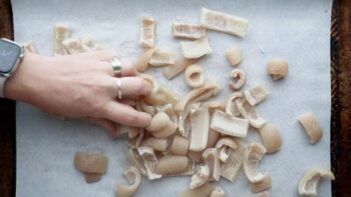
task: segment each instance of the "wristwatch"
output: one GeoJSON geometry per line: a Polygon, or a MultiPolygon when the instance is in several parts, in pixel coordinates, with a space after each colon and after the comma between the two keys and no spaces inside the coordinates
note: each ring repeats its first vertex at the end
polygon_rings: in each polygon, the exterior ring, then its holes
{"type": "Polygon", "coordinates": [[[15,71],[17,67],[23,58],[24,56],[24,49],[23,45],[20,44],[10,40],[1,37],[0,42],[0,97],[4,97],[4,86],[7,78],[9,78],[15,71]]]}

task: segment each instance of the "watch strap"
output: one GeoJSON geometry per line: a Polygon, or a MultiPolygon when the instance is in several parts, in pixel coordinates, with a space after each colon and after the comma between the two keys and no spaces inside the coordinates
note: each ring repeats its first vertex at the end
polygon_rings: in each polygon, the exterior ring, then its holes
{"type": "Polygon", "coordinates": [[[4,96],[4,86],[7,78],[6,78],[2,76],[0,76],[0,98],[3,98],[4,96]]]}

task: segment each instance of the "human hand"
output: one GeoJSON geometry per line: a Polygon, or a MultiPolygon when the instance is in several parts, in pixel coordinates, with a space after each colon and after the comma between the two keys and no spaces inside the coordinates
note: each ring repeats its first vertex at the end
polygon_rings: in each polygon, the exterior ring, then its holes
{"type": "Polygon", "coordinates": [[[149,124],[151,117],[147,113],[136,111],[131,105],[134,100],[141,96],[149,94],[151,90],[151,85],[140,77],[135,76],[136,73],[134,68],[129,61],[122,61],[122,76],[120,79],[122,83],[121,92],[122,90],[123,100],[117,100],[117,79],[110,63],[113,53],[108,51],[98,51],[100,52],[84,53],[80,54],[54,57],[48,57],[27,53],[13,76],[6,81],[4,92],[6,97],[17,100],[29,103],[38,107],[45,111],[55,115],[70,118],[85,118],[103,126],[108,129],[111,133],[114,133],[114,122],[136,127],[144,127],[149,124]]]}

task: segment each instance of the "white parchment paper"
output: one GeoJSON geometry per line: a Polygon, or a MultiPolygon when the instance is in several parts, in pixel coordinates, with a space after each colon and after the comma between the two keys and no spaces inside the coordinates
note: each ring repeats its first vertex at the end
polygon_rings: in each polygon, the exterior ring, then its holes
{"type": "MultiPolygon", "coordinates": [[[[278,124],[281,130],[283,145],[281,151],[263,158],[260,168],[271,173],[272,181],[271,197],[279,196],[290,197],[297,196],[297,184],[302,175],[309,169],[315,166],[330,168],[329,144],[330,140],[330,55],[329,37],[331,6],[331,0],[314,0],[310,1],[300,0],[289,1],[275,0],[234,0],[222,1],[210,0],[174,1],[156,0],[148,1],[124,0],[73,0],[69,1],[59,0],[12,0],[16,41],[21,42],[33,41],[40,53],[47,55],[52,54],[52,27],[54,23],[65,23],[71,27],[74,37],[90,34],[99,42],[111,47],[120,52],[124,56],[136,57],[138,53],[139,16],[150,15],[157,19],[157,45],[180,54],[179,42],[171,36],[171,22],[176,20],[184,22],[199,22],[200,8],[205,7],[246,18],[250,21],[247,36],[243,39],[216,32],[208,31],[209,41],[213,49],[213,53],[200,61],[206,71],[205,78],[218,81],[223,87],[223,92],[215,99],[224,100],[229,95],[228,82],[228,73],[232,68],[224,58],[224,51],[234,45],[240,45],[244,54],[244,60],[239,67],[245,70],[248,80],[245,88],[262,83],[270,92],[269,98],[258,106],[258,110],[266,120],[278,124]],[[312,146],[302,128],[295,118],[300,114],[309,111],[314,112],[318,118],[324,131],[323,139],[317,144],[312,146]],[[267,60],[275,57],[287,58],[290,65],[289,76],[281,81],[273,82],[265,72],[267,60]]],[[[64,121],[54,118],[38,109],[23,103],[17,104],[17,197],[35,197],[48,196],[52,197],[75,196],[113,197],[116,182],[124,182],[121,175],[128,166],[125,139],[111,140],[101,128],[88,123],[77,121],[64,121]],[[90,150],[104,152],[110,159],[108,172],[99,183],[86,184],[83,177],[73,166],[73,156],[77,150],[90,150]]],[[[174,196],[189,185],[190,177],[173,177],[151,182],[144,179],[135,196],[174,196]]],[[[222,179],[219,184],[226,192],[227,196],[251,196],[246,178],[242,172],[234,184],[222,179]]],[[[189,90],[184,83],[181,75],[170,82],[165,79],[159,70],[150,70],[160,82],[172,88],[181,95],[189,90]]],[[[331,186],[329,181],[322,181],[319,196],[331,196],[331,186]]],[[[255,131],[250,131],[248,141],[261,141],[255,131]]]]}

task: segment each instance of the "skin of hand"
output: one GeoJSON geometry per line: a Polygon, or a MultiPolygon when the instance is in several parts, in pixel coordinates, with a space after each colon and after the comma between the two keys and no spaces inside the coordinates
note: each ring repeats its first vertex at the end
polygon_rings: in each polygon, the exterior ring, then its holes
{"type": "Polygon", "coordinates": [[[150,93],[152,88],[150,84],[141,78],[136,76],[136,72],[130,61],[122,61],[122,74],[121,79],[123,100],[117,100],[117,79],[111,65],[110,61],[113,56],[113,52],[109,51],[101,51],[72,55],[50,57],[34,54],[26,53],[22,61],[13,75],[5,82],[4,93],[7,98],[28,103],[38,107],[43,110],[54,115],[69,118],[85,118],[104,127],[115,137],[115,123],[119,123],[135,127],[146,127],[150,122],[151,118],[149,114],[135,110],[131,105],[133,104],[135,99],[150,93]]]}

